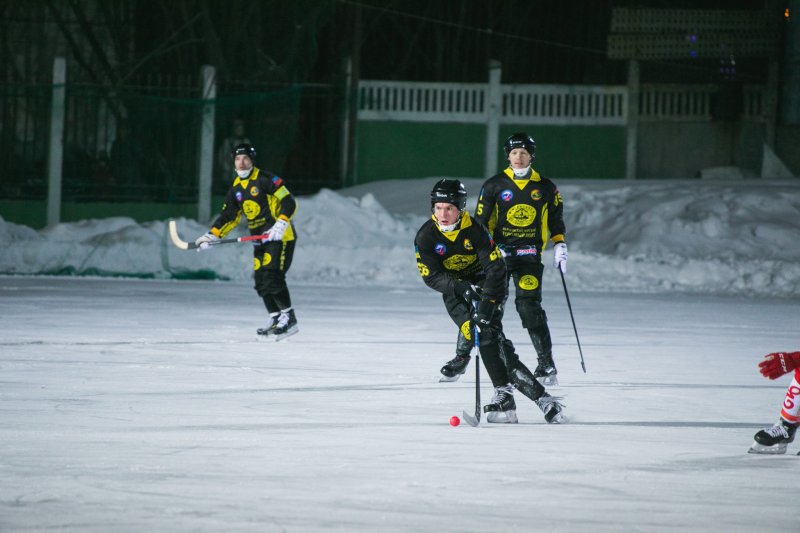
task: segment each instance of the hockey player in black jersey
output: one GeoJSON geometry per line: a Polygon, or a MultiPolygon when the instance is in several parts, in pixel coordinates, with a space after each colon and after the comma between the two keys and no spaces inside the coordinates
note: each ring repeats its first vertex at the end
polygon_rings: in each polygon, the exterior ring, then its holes
{"type": "Polygon", "coordinates": [[[548,423],[564,423],[563,407],[556,398],[550,396],[513,351],[513,345],[505,339],[500,321],[502,306],[507,294],[506,267],[499,250],[484,226],[471,219],[466,209],[466,191],[461,181],[444,179],[436,183],[431,192],[432,217],[419,230],[414,241],[419,272],[427,286],[441,293],[448,313],[467,338],[471,340],[472,325],[478,328],[481,336],[480,353],[495,390],[493,400],[483,408],[489,422],[513,423],[517,421],[513,390],[517,388],[540,407],[548,423]]]}
{"type": "Polygon", "coordinates": [[[515,288],[515,305],[523,326],[528,332],[537,354],[538,364],[534,374],[544,385],[557,385],[557,372],[552,353],[552,344],[545,311],[541,305],[542,298],[541,285],[544,270],[542,254],[549,239],[554,243],[554,267],[566,272],[567,250],[562,198],[555,184],[532,168],[531,164],[535,157],[535,140],[526,133],[515,133],[504,142],[504,150],[510,167],[484,181],[476,209],[476,220],[486,226],[504,255],[509,278],[513,279],[515,288]]]}
{"type": "Polygon", "coordinates": [[[282,178],[255,166],[256,150],[249,144],[238,144],[232,151],[231,155],[237,176],[228,190],[222,210],[208,232],[197,239],[198,251],[209,248],[214,241],[222,238],[236,227],[244,213],[251,235],[263,235],[263,240],[257,241],[254,247],[254,273],[255,289],[263,301],[269,315],[267,326],[256,331],[260,339],[280,340],[297,332],[298,327],[286,280],[286,274],[292,262],[296,239],[296,232],[290,220],[296,210],[296,203],[293,196],[286,187],[282,178]]]}

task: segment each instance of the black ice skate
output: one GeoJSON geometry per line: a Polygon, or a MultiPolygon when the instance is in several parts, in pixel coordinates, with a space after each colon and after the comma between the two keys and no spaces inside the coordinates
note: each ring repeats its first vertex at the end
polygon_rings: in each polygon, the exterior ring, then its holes
{"type": "Polygon", "coordinates": [[[516,406],[513,396],[514,387],[510,384],[507,385],[495,388],[495,392],[491,402],[484,406],[484,412],[487,413],[487,422],[494,423],[517,423],[516,406]]]}
{"type": "Polygon", "coordinates": [[[299,330],[296,317],[294,312],[291,308],[281,312],[274,327],[271,329],[269,334],[262,337],[270,340],[279,341],[297,333],[299,330]]]}
{"type": "Polygon", "coordinates": [[[537,366],[534,372],[534,376],[544,387],[558,386],[557,371],[551,354],[547,354],[539,357],[537,366]]]}
{"type": "Polygon", "coordinates": [[[456,382],[466,371],[466,369],[471,359],[471,355],[457,355],[445,364],[440,371],[442,375],[439,381],[442,382],[456,382]]]}
{"type": "Polygon", "coordinates": [[[265,327],[257,329],[257,334],[260,336],[267,336],[273,333],[274,330],[277,325],[280,313],[273,313],[269,315],[267,324],[265,327]]]}
{"type": "Polygon", "coordinates": [[[785,454],[788,444],[794,441],[797,424],[793,424],[781,418],[780,421],[772,426],[756,433],[754,437],[754,441],[747,453],[762,454],[785,454]]]}
{"type": "Polygon", "coordinates": [[[551,396],[547,393],[545,393],[538,399],[534,401],[543,413],[547,422],[554,424],[561,424],[567,422],[567,418],[563,413],[563,405],[559,402],[559,398],[551,396]]]}

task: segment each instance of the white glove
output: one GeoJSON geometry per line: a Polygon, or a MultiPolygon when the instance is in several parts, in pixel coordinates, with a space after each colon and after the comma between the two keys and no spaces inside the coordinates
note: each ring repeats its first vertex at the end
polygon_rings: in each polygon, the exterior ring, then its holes
{"type": "Polygon", "coordinates": [[[197,239],[194,243],[198,246],[197,250],[199,251],[207,249],[211,246],[214,242],[220,239],[212,233],[208,232],[197,239]]]}
{"type": "Polygon", "coordinates": [[[554,248],[553,257],[553,262],[554,268],[560,268],[562,273],[566,273],[566,265],[568,256],[567,245],[562,242],[555,244],[554,248]]]}
{"type": "Polygon", "coordinates": [[[268,232],[268,236],[267,241],[278,241],[282,240],[284,234],[289,225],[288,221],[278,218],[268,232]]]}

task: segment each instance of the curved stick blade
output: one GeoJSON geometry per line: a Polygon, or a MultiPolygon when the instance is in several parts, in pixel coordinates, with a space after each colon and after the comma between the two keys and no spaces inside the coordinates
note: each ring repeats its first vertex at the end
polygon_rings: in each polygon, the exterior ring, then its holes
{"type": "Polygon", "coordinates": [[[190,247],[190,243],[182,240],[178,234],[177,230],[177,226],[175,220],[170,219],[168,223],[170,238],[173,244],[177,247],[184,250],[188,250],[190,247]]]}

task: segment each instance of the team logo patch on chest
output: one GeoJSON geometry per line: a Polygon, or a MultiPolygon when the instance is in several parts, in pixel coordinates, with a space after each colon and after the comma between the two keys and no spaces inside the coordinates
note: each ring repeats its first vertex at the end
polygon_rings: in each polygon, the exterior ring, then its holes
{"type": "Polygon", "coordinates": [[[448,270],[459,271],[465,269],[475,262],[477,258],[475,255],[468,255],[456,254],[446,259],[443,263],[444,267],[448,270]]]}
{"type": "Polygon", "coordinates": [[[540,190],[538,189],[534,189],[531,193],[531,199],[535,201],[538,201],[542,199],[542,194],[540,190]]]}
{"type": "Polygon", "coordinates": [[[241,203],[243,198],[243,195],[241,191],[237,191],[235,194],[235,198],[238,203],[241,203]]]}
{"type": "Polygon", "coordinates": [[[509,189],[508,189],[501,191],[500,196],[499,194],[500,199],[506,202],[508,202],[512,200],[514,196],[513,192],[509,189]]]}
{"type": "Polygon", "coordinates": [[[252,200],[245,200],[242,206],[242,210],[245,214],[248,220],[252,220],[256,218],[261,212],[261,208],[259,204],[252,200]]]}
{"type": "Polygon", "coordinates": [[[536,217],[536,211],[532,206],[525,204],[519,204],[509,208],[506,218],[511,225],[518,227],[525,227],[531,225],[534,221],[536,217]]]}
{"type": "Polygon", "coordinates": [[[434,248],[435,253],[439,255],[443,255],[446,253],[447,249],[445,245],[443,244],[436,244],[434,248]]]}
{"type": "Polygon", "coordinates": [[[256,196],[259,194],[259,190],[257,186],[252,186],[249,191],[250,195],[255,197],[256,196]]]}
{"type": "Polygon", "coordinates": [[[469,239],[464,239],[463,244],[464,248],[469,251],[472,251],[474,248],[469,239]]]}

